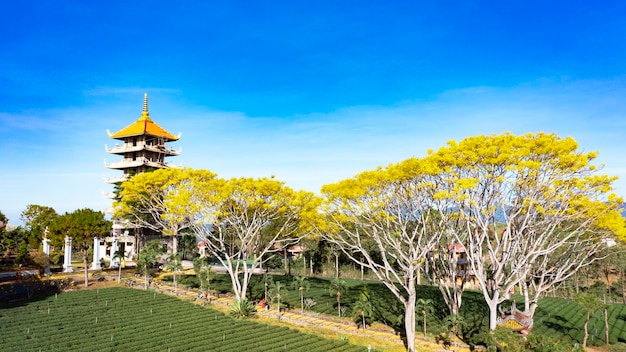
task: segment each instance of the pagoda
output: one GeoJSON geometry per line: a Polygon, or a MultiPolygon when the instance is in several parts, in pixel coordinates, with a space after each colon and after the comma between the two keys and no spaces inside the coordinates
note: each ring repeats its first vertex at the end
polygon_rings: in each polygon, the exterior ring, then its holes
{"type": "MultiPolygon", "coordinates": [[[[148,93],[144,94],[143,110],[140,117],[136,121],[124,128],[114,133],[107,130],[108,137],[120,141],[112,148],[104,147],[108,153],[123,156],[122,160],[109,163],[105,162],[106,168],[123,171],[122,175],[115,177],[105,178],[105,182],[119,186],[123,182],[127,180],[134,175],[159,169],[171,167],[165,158],[180,155],[181,151],[170,148],[167,143],[177,141],[181,135],[175,136],[157,124],[150,118],[148,108],[148,93]]],[[[140,244],[137,235],[141,234],[144,238],[149,237],[160,237],[160,234],[153,233],[148,229],[137,228],[129,224],[118,221],[114,221],[111,237],[94,241],[94,260],[92,264],[92,269],[100,269],[100,259],[106,259],[110,261],[110,267],[116,267],[121,264],[113,257],[118,249],[123,250],[126,259],[131,261],[137,257],[137,250],[140,244]]],[[[104,194],[108,198],[114,199],[118,195],[114,193],[104,194]]]]}
{"type": "Polygon", "coordinates": [[[119,161],[105,164],[106,168],[121,170],[123,171],[123,175],[117,178],[107,179],[107,183],[116,183],[125,181],[132,175],[150,171],[155,169],[166,168],[169,166],[165,158],[179,155],[181,151],[170,148],[166,143],[176,141],[181,137],[175,136],[158,125],[150,118],[148,110],[148,95],[145,93],[142,113],[138,120],[126,127],[114,133],[107,132],[110,138],[122,141],[124,144],[116,144],[114,148],[105,147],[107,152],[111,154],[122,155],[123,159],[119,161]]]}

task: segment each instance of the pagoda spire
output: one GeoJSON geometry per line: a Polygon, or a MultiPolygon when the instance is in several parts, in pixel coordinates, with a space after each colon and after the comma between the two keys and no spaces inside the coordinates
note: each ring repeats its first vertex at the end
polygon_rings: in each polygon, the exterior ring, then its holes
{"type": "Polygon", "coordinates": [[[145,93],[144,94],[144,100],[143,105],[142,116],[141,117],[145,118],[149,118],[148,105],[148,96],[147,92],[145,93]]]}

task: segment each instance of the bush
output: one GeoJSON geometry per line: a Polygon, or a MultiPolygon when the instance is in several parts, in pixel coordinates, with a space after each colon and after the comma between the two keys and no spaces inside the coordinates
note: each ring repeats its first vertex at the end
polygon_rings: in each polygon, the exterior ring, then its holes
{"type": "Polygon", "coordinates": [[[532,332],[527,338],[525,346],[527,350],[538,352],[558,352],[583,351],[582,346],[581,348],[579,344],[573,345],[570,343],[565,343],[553,337],[546,335],[538,333],[532,332]]]}
{"type": "Polygon", "coordinates": [[[525,351],[524,340],[522,335],[507,328],[497,327],[493,333],[493,337],[495,342],[495,346],[497,347],[497,351],[502,352],[520,352],[525,351]]]}
{"type": "Polygon", "coordinates": [[[252,316],[256,314],[256,309],[254,305],[249,301],[244,299],[244,300],[235,301],[229,308],[229,314],[239,319],[244,319],[252,316]]]}

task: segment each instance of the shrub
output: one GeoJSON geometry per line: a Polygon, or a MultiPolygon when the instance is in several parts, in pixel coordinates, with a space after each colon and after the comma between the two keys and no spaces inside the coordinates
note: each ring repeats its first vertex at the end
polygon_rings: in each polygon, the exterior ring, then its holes
{"type": "Polygon", "coordinates": [[[247,300],[244,299],[233,302],[229,308],[229,314],[239,319],[244,319],[255,315],[256,310],[253,304],[247,300]]]}
{"type": "Polygon", "coordinates": [[[582,347],[579,344],[573,345],[570,343],[566,343],[559,340],[551,336],[533,332],[527,338],[525,346],[527,350],[538,352],[558,352],[583,351],[582,347]]]}
{"type": "Polygon", "coordinates": [[[524,340],[522,335],[507,328],[497,327],[493,333],[493,337],[498,351],[503,352],[520,352],[525,351],[524,340]]]}

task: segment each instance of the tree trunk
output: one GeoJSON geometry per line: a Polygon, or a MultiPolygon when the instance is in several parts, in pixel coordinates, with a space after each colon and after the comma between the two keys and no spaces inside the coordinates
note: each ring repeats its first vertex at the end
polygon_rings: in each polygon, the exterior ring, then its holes
{"type": "Polygon", "coordinates": [[[626,288],[624,286],[624,269],[621,270],[622,276],[622,301],[625,305],[626,303],[626,288]]]}
{"type": "Polygon", "coordinates": [[[423,334],[425,338],[426,336],[426,313],[424,310],[423,315],[423,334]]]}
{"type": "Polygon", "coordinates": [[[525,284],[521,284],[524,298],[524,306],[525,312],[529,312],[530,310],[530,301],[529,297],[528,286],[524,283],[525,284]]]}
{"type": "Polygon", "coordinates": [[[119,265],[118,270],[118,285],[121,281],[121,265],[119,265]]]}
{"type": "Polygon", "coordinates": [[[314,275],[313,266],[313,256],[311,255],[309,259],[310,269],[310,276],[313,276],[314,275]]]}
{"type": "Polygon", "coordinates": [[[361,281],[365,280],[364,279],[364,267],[361,263],[360,267],[361,271],[361,281]]]}
{"type": "Polygon", "coordinates": [[[341,297],[339,293],[337,295],[338,311],[338,315],[340,319],[341,317],[341,300],[340,296],[341,297]]]}
{"type": "Polygon", "coordinates": [[[587,348],[587,340],[589,337],[589,330],[587,330],[587,329],[589,325],[589,320],[591,317],[591,313],[587,313],[587,318],[585,321],[585,335],[583,338],[583,348],[587,348]]]}
{"type": "Polygon", "coordinates": [[[84,250],[83,253],[84,271],[84,281],[85,287],[88,287],[89,283],[88,282],[88,265],[87,250],[84,250]]]}
{"type": "Polygon", "coordinates": [[[499,297],[499,293],[497,290],[492,294],[495,296],[490,298],[487,302],[490,311],[489,314],[489,328],[492,332],[496,329],[497,315],[498,311],[497,310],[499,297]]]}
{"type": "Polygon", "coordinates": [[[412,291],[409,295],[407,302],[405,306],[405,326],[406,342],[407,352],[415,352],[415,313],[416,293],[412,291]]]}
{"type": "Polygon", "coordinates": [[[536,302],[532,302],[529,307],[528,313],[529,312],[531,318],[534,317],[534,312],[535,312],[537,307],[537,303],[536,302]]]}
{"type": "Polygon", "coordinates": [[[604,314],[605,332],[605,342],[608,346],[609,342],[609,332],[608,313],[608,308],[605,308],[604,310],[604,314]]]}
{"type": "Polygon", "coordinates": [[[421,285],[421,266],[422,265],[418,266],[416,271],[417,275],[417,285],[421,285]]]}
{"type": "Polygon", "coordinates": [[[306,267],[307,263],[306,261],[306,257],[303,252],[302,257],[303,255],[303,274],[302,274],[303,276],[306,275],[306,267]]]}
{"type": "Polygon", "coordinates": [[[336,273],[335,274],[335,278],[338,279],[339,277],[339,254],[337,253],[335,253],[335,269],[336,273]]]}

